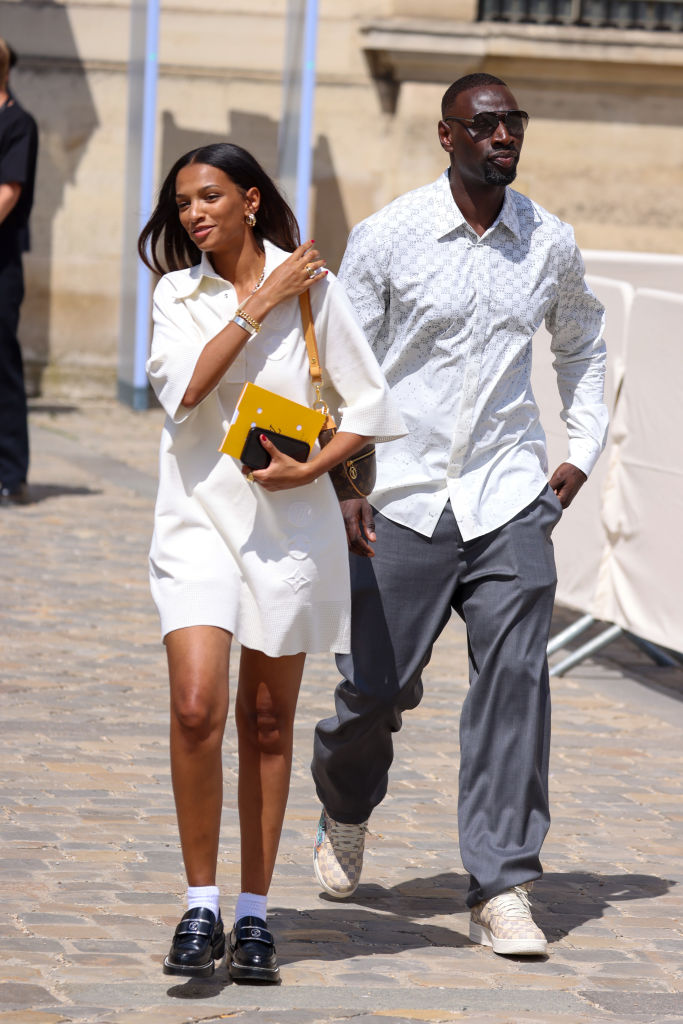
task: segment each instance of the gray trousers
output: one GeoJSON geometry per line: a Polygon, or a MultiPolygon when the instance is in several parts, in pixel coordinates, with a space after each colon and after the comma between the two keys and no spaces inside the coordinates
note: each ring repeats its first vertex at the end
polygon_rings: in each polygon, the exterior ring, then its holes
{"type": "Polygon", "coordinates": [[[433,645],[455,609],[467,626],[470,686],[461,710],[458,821],[461,859],[470,876],[468,906],[541,875],[540,850],[549,826],[548,773],[550,734],[550,697],[546,653],[556,582],[551,533],[561,514],[560,502],[549,487],[510,522],[486,535],[465,543],[448,503],[431,539],[377,514],[375,559],[350,555],[352,592],[352,654],[337,656],[337,666],[344,677],[335,691],[336,715],[318,722],[315,732],[312,772],[320,800],[333,818],[346,823],[364,822],[386,794],[393,755],[393,733],[401,728],[403,711],[417,707],[423,694],[422,671],[429,662],[433,645]]]}

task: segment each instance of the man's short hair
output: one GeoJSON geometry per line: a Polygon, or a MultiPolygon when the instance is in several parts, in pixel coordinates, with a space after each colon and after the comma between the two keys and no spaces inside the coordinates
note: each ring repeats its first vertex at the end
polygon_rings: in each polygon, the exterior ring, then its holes
{"type": "Polygon", "coordinates": [[[499,78],[493,75],[487,73],[481,72],[466,75],[457,80],[450,86],[442,97],[441,110],[443,116],[452,105],[459,94],[472,88],[491,85],[501,86],[508,88],[507,84],[499,78]]]}

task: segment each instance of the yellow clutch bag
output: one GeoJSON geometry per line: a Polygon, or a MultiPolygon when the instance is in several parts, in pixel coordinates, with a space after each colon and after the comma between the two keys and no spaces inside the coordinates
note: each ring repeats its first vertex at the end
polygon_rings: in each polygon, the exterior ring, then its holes
{"type": "Polygon", "coordinates": [[[257,427],[303,441],[311,447],[315,442],[326,420],[326,414],[319,410],[300,404],[248,382],[244,387],[238,400],[232,422],[218,450],[239,460],[242,455],[249,432],[253,427],[257,427]]]}

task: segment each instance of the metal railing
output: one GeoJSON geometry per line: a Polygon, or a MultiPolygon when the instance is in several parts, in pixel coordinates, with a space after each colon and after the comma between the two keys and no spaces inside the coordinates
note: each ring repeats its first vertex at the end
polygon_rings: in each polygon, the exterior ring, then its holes
{"type": "Polygon", "coordinates": [[[572,25],[601,28],[635,29],[653,31],[683,31],[683,0],[666,0],[659,2],[652,0],[479,0],[478,20],[517,23],[572,25]]]}
{"type": "Polygon", "coordinates": [[[568,645],[595,625],[600,626],[600,633],[566,655],[561,661],[551,666],[549,672],[550,676],[560,676],[586,659],[597,653],[619,637],[624,636],[647,654],[654,663],[663,667],[680,667],[683,663],[683,654],[668,651],[615,625],[599,624],[590,614],[586,614],[551,639],[547,647],[547,655],[550,656],[563,649],[569,650],[568,645]]]}

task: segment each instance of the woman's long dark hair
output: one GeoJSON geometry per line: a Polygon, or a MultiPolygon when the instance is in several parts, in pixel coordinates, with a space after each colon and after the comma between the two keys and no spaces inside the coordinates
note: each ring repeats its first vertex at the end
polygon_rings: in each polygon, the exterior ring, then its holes
{"type": "Polygon", "coordinates": [[[250,153],[241,147],[230,143],[216,143],[195,149],[180,157],[172,167],[161,187],[155,209],[138,238],[138,254],[147,267],[160,274],[193,266],[201,260],[201,253],[180,223],[176,201],[176,178],[179,171],[190,164],[206,164],[222,170],[238,188],[245,192],[252,187],[259,188],[260,202],[254,234],[262,249],[265,238],[280,248],[292,252],[299,244],[299,230],[295,216],[272,180],[250,153]],[[160,249],[163,253],[163,261],[159,255],[160,249]]]}

